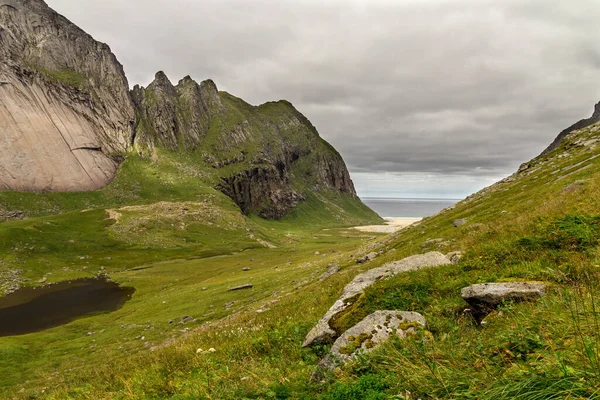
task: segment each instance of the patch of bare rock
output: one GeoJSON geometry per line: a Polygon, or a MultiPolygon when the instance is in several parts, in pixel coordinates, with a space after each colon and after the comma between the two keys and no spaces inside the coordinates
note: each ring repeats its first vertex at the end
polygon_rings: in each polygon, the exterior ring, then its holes
{"type": "Polygon", "coordinates": [[[356,276],[344,289],[340,297],[311,331],[307,335],[303,344],[303,348],[319,343],[330,342],[338,336],[336,332],[330,325],[331,321],[355,302],[365,289],[381,279],[390,277],[399,273],[426,268],[450,264],[452,262],[440,252],[431,252],[412,256],[386,264],[380,267],[369,270],[356,276]]]}
{"type": "Polygon", "coordinates": [[[461,296],[471,307],[472,313],[475,319],[479,321],[501,304],[507,301],[515,301],[515,302],[535,300],[543,296],[546,288],[546,284],[535,282],[500,282],[498,283],[488,283],[476,284],[466,287],[461,290],[461,296]]]}
{"type": "Polygon", "coordinates": [[[318,381],[322,379],[323,375],[326,371],[334,369],[337,364],[349,361],[354,358],[359,354],[365,354],[375,349],[390,338],[390,336],[395,335],[402,338],[415,333],[418,327],[425,327],[426,323],[425,318],[420,314],[415,312],[395,311],[384,311],[376,311],[345,332],[336,340],[331,349],[330,354],[321,360],[312,376],[313,380],[318,381]]]}

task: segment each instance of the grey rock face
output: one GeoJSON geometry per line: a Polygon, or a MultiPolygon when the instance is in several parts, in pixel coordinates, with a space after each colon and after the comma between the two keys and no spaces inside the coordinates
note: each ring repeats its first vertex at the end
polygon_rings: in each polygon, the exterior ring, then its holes
{"type": "Polygon", "coordinates": [[[92,190],[105,186],[113,177],[118,166],[118,159],[131,144],[134,113],[128,90],[128,84],[121,66],[107,45],[100,43],[52,10],[42,0],[2,0],[0,4],[0,122],[3,137],[0,152],[0,190],[45,191],[67,191],[92,190]]]}
{"type": "Polygon", "coordinates": [[[465,219],[457,219],[453,221],[453,226],[455,227],[459,227],[465,224],[466,224],[467,220],[465,219]]]}
{"type": "Polygon", "coordinates": [[[200,143],[208,131],[212,114],[224,111],[215,83],[211,81],[205,81],[199,84],[188,76],[179,81],[178,85],[174,87],[164,72],[160,71],[155,75],[155,79],[146,89],[137,85],[131,91],[137,114],[136,133],[135,143],[138,148],[150,150],[157,146],[174,150],[181,148],[187,150],[194,150],[200,143]]]}
{"type": "Polygon", "coordinates": [[[320,281],[326,280],[326,279],[335,274],[338,272],[339,272],[340,268],[338,265],[331,265],[319,278],[320,281]]]}
{"type": "Polygon", "coordinates": [[[381,267],[372,269],[356,276],[344,289],[340,297],[311,331],[307,335],[303,344],[303,348],[316,344],[330,341],[339,335],[330,325],[335,316],[341,313],[354,303],[363,292],[367,288],[380,279],[386,278],[403,272],[444,265],[450,264],[450,260],[442,254],[438,252],[429,252],[429,253],[411,256],[398,261],[391,262],[381,267]]]}
{"type": "Polygon", "coordinates": [[[473,309],[476,319],[480,319],[505,301],[509,300],[514,301],[526,301],[536,299],[544,295],[546,285],[534,282],[502,282],[500,283],[491,283],[477,284],[466,287],[461,290],[461,296],[473,309]]]}
{"type": "Polygon", "coordinates": [[[582,129],[589,126],[594,124],[600,121],[600,102],[595,105],[594,111],[591,117],[586,119],[581,120],[569,127],[562,131],[555,139],[540,155],[544,155],[550,152],[558,147],[566,136],[570,133],[577,130],[582,129]]]}
{"type": "Polygon", "coordinates": [[[393,311],[376,311],[365,318],[360,322],[345,332],[334,342],[329,355],[324,358],[319,364],[313,376],[313,380],[319,380],[324,371],[333,369],[340,362],[346,362],[354,358],[360,353],[365,354],[375,349],[389,338],[393,333],[402,339],[411,333],[415,333],[418,327],[423,327],[427,324],[425,318],[420,314],[415,312],[393,311]]]}
{"type": "Polygon", "coordinates": [[[299,203],[305,200],[305,197],[292,189],[290,179],[286,169],[282,169],[280,173],[276,167],[267,166],[263,167],[255,167],[222,179],[222,183],[217,188],[235,201],[243,213],[257,212],[262,218],[280,218],[299,203]]]}

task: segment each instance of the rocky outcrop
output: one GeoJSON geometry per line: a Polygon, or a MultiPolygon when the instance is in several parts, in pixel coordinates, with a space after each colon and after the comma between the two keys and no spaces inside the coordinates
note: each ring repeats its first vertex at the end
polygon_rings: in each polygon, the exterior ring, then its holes
{"type": "Polygon", "coordinates": [[[54,12],[42,0],[0,0],[0,120],[2,145],[0,149],[0,189],[30,191],[64,191],[93,190],[104,186],[114,177],[120,158],[131,143],[134,114],[123,69],[107,45],[98,42],[63,17],[54,12]]]}
{"type": "Polygon", "coordinates": [[[594,111],[591,117],[586,119],[581,120],[569,127],[562,131],[555,139],[540,155],[544,155],[550,152],[558,147],[562,142],[565,137],[570,133],[577,130],[585,128],[596,123],[600,121],[600,102],[595,105],[594,111]]]}
{"type": "Polygon", "coordinates": [[[377,258],[378,254],[379,253],[374,252],[370,252],[370,253],[356,259],[356,263],[360,264],[368,262],[377,258]]]}
{"type": "Polygon", "coordinates": [[[533,282],[502,282],[498,283],[490,283],[476,284],[466,287],[461,290],[461,297],[471,306],[473,314],[478,321],[505,301],[526,301],[536,299],[544,295],[546,285],[541,283],[533,282]]]}
{"type": "Polygon", "coordinates": [[[210,79],[199,84],[188,76],[179,81],[178,85],[174,87],[164,72],[160,71],[155,76],[155,80],[146,88],[136,85],[131,92],[137,115],[135,141],[137,147],[143,149],[152,149],[157,146],[174,150],[180,149],[193,150],[198,146],[209,130],[211,116],[223,110],[216,85],[210,79]]]}
{"type": "Polygon", "coordinates": [[[322,359],[312,377],[316,381],[321,380],[323,375],[327,370],[331,370],[338,364],[346,362],[353,359],[359,354],[365,354],[374,350],[393,335],[403,338],[415,333],[419,327],[425,327],[426,323],[425,318],[420,314],[415,312],[393,311],[376,311],[345,332],[336,340],[327,356],[322,359]]]}
{"type": "Polygon", "coordinates": [[[218,187],[223,193],[232,198],[244,213],[255,212],[263,218],[272,218],[276,219],[281,217],[306,198],[291,188],[289,177],[285,168],[278,169],[275,165],[267,167],[256,167],[228,177],[224,177],[218,187]]]}
{"type": "Polygon", "coordinates": [[[459,219],[457,219],[452,222],[452,225],[455,227],[459,227],[466,224],[467,222],[467,220],[463,218],[459,219]]]}
{"type": "Polygon", "coordinates": [[[363,293],[365,289],[372,285],[378,280],[390,277],[399,273],[426,268],[450,264],[450,260],[445,256],[438,252],[429,252],[429,253],[411,256],[398,261],[391,262],[381,267],[372,269],[358,275],[344,288],[340,297],[311,331],[307,335],[303,344],[303,348],[317,344],[329,342],[339,336],[339,333],[331,326],[331,322],[358,300],[359,296],[363,293]]]}

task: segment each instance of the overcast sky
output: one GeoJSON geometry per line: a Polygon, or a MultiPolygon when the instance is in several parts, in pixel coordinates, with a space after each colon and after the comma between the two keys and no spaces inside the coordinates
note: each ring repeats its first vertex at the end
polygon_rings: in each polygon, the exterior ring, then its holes
{"type": "Polygon", "coordinates": [[[47,0],[49,5],[101,41],[108,43],[123,65],[131,86],[149,84],[157,70],[164,70],[174,83],[189,73],[195,80],[213,79],[219,87],[255,105],[271,100],[288,99],[315,124],[322,137],[334,145],[344,157],[360,196],[461,198],[515,171],[519,165],[540,153],[562,129],[592,113],[594,104],[600,100],[600,2],[596,0],[319,0],[47,0]]]}

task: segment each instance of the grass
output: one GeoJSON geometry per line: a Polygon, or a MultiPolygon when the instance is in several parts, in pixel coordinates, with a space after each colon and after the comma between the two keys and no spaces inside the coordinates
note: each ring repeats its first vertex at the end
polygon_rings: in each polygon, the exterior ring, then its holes
{"type": "Polygon", "coordinates": [[[32,218],[0,224],[1,250],[5,255],[0,268],[23,268],[30,285],[45,274],[53,281],[105,271],[117,281],[137,288],[134,298],[116,312],[82,318],[63,326],[30,335],[0,339],[0,392],[6,397],[108,399],[501,399],[600,398],[599,355],[599,252],[600,167],[595,148],[574,145],[581,137],[596,137],[591,126],[545,157],[532,161],[525,172],[468,198],[453,209],[423,220],[419,225],[392,235],[364,234],[346,227],[369,218],[360,205],[346,198],[318,191],[281,221],[266,221],[254,215],[242,216],[233,204],[207,185],[198,185],[188,162],[167,153],[154,164],[131,158],[106,192],[65,195],[0,194],[5,209],[25,209],[32,218]],[[406,273],[380,282],[366,290],[340,322],[341,331],[375,310],[390,309],[422,312],[428,325],[409,340],[396,339],[334,371],[325,383],[311,382],[310,375],[328,348],[302,349],[303,338],[357,273],[403,257],[432,250],[447,252],[459,250],[465,254],[458,264],[406,273]],[[548,292],[539,302],[506,303],[487,317],[482,327],[474,321],[460,295],[461,288],[474,283],[525,280],[546,282],[548,292]],[[382,251],[376,260],[356,265],[356,256],[371,251],[382,251]],[[332,265],[340,265],[340,271],[323,281],[317,278],[332,265]],[[227,287],[252,282],[252,291],[227,292],[227,287]],[[176,324],[184,314],[198,319],[192,324],[176,324]],[[451,222],[464,217],[468,223],[456,228],[451,222]],[[429,239],[442,238],[441,242],[423,245],[429,239]]]}
{"type": "Polygon", "coordinates": [[[57,71],[53,71],[45,69],[40,67],[34,66],[29,66],[40,72],[52,80],[56,82],[65,84],[71,86],[75,88],[80,89],[86,84],[87,78],[83,75],[70,69],[66,69],[57,71]]]}

